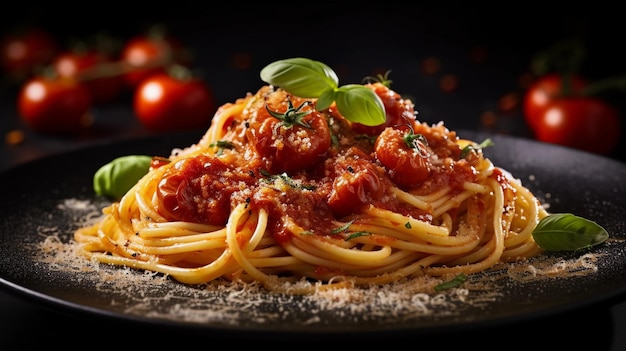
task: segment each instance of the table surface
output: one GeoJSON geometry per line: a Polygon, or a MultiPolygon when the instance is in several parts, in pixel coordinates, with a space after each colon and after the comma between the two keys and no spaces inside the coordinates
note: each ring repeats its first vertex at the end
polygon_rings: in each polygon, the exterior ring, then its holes
{"type": "MultiPolygon", "coordinates": [[[[330,37],[326,50],[320,50],[318,41],[312,40],[324,36],[319,34],[288,48],[274,38],[270,48],[249,27],[259,25],[250,14],[241,22],[249,25],[229,26],[229,36],[220,31],[225,23],[200,20],[205,13],[198,13],[187,21],[179,17],[169,23],[171,32],[180,36],[195,52],[196,65],[202,69],[203,77],[212,85],[218,104],[230,102],[247,92],[256,90],[262,83],[258,75],[260,68],[273,60],[296,56],[315,58],[338,70],[343,83],[356,82],[375,71],[390,69],[395,90],[411,97],[418,111],[418,119],[432,123],[444,120],[450,129],[477,129],[523,137],[532,137],[523,120],[519,98],[524,91],[519,82],[526,69],[534,47],[521,47],[514,42],[524,42],[524,35],[512,30],[512,41],[482,34],[485,27],[458,28],[461,15],[442,20],[433,15],[420,17],[422,26],[418,26],[414,16],[410,21],[399,15],[392,18],[403,23],[393,35],[386,34],[384,45],[377,42],[382,34],[376,26],[358,27],[360,21],[376,12],[364,10],[359,18],[344,16],[346,9],[340,8],[322,27],[308,28],[307,35],[318,32],[328,34],[328,28],[360,28],[366,34],[353,37],[348,41],[330,37]],[[437,58],[442,67],[435,74],[424,74],[423,63],[430,58],[437,58]],[[445,76],[453,76],[458,82],[458,88],[450,92],[442,91],[440,84],[445,76]],[[484,62],[473,61],[470,54],[477,47],[488,51],[489,59],[484,62]],[[503,109],[503,98],[513,98],[514,106],[503,109]],[[243,58],[249,63],[245,67],[235,64],[243,58]]],[[[479,332],[481,337],[459,331],[452,339],[444,335],[422,336],[414,342],[435,342],[443,346],[485,345],[488,341],[483,340],[488,333],[503,334],[524,330],[526,337],[513,336],[511,341],[522,347],[533,347],[540,344],[561,349],[578,347],[588,339],[595,345],[594,350],[626,351],[626,297],[621,296],[601,304],[479,332]]],[[[93,112],[97,131],[71,138],[40,135],[28,129],[19,118],[16,108],[17,87],[3,82],[0,99],[0,136],[13,131],[24,133],[24,141],[14,145],[4,143],[0,151],[0,172],[25,162],[102,142],[151,135],[134,118],[129,94],[113,104],[97,107],[93,112]]],[[[129,324],[113,319],[85,317],[42,305],[10,290],[0,290],[0,341],[9,340],[26,344],[66,345],[69,335],[87,332],[95,327],[112,333],[143,332],[155,334],[168,331],[154,326],[129,324]]],[[[604,75],[619,58],[607,60],[595,59],[606,63],[591,74],[604,75]]],[[[623,141],[615,152],[607,157],[626,162],[623,141]]],[[[189,331],[179,331],[179,335],[201,340],[203,336],[189,331]]],[[[295,33],[285,33],[285,41],[302,40],[295,33]]],[[[500,18],[497,23],[501,29],[513,25],[500,18]]],[[[60,35],[68,35],[69,27],[58,29],[60,35]]],[[[550,38],[542,38],[539,48],[549,42],[550,38]]],[[[484,16],[475,15],[476,21],[485,20],[484,16]]],[[[126,28],[125,33],[139,30],[126,28]]],[[[97,22],[91,29],[105,22],[97,22]]],[[[389,340],[373,340],[383,343],[389,340]]],[[[316,10],[307,9],[317,15],[316,10]]]]}

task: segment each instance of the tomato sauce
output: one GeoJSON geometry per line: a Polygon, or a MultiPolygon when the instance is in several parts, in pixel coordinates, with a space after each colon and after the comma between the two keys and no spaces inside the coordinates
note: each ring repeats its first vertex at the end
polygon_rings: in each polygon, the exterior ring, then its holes
{"type": "Polygon", "coordinates": [[[363,126],[357,126],[343,118],[336,110],[315,111],[314,99],[303,105],[305,100],[266,86],[257,93],[258,99],[230,124],[224,138],[233,146],[213,155],[200,155],[181,160],[167,170],[158,186],[158,211],[169,220],[176,220],[225,225],[234,206],[245,202],[251,210],[265,209],[269,214],[269,229],[279,242],[290,239],[287,227],[295,224],[311,235],[331,235],[336,226],[335,220],[345,220],[360,213],[364,207],[372,205],[428,222],[432,221],[432,214],[399,201],[390,190],[395,187],[419,195],[428,194],[448,186],[454,192],[461,192],[464,182],[476,180],[475,165],[482,159],[475,150],[462,159],[456,133],[448,130],[442,124],[430,126],[416,121],[412,103],[401,98],[391,90],[377,83],[368,85],[384,100],[388,120],[401,121],[401,124],[386,123],[382,131],[374,136],[363,133],[363,126]],[[421,178],[409,187],[394,182],[394,175],[404,171],[396,166],[407,164],[406,160],[398,160],[399,154],[411,163],[427,169],[415,169],[421,178]],[[286,113],[294,106],[302,108],[297,112],[305,112],[305,125],[287,125],[267,112],[286,113]],[[410,142],[403,140],[408,133],[414,133],[410,142]],[[388,134],[388,129],[402,130],[388,134]],[[297,154],[291,146],[298,145],[297,154]]]}

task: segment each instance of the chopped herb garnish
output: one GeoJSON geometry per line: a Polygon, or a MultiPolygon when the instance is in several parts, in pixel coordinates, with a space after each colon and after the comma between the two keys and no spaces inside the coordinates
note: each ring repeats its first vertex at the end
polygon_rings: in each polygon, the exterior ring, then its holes
{"type": "Polygon", "coordinates": [[[455,277],[451,280],[441,283],[434,287],[435,291],[441,291],[457,287],[467,280],[467,278],[465,274],[461,273],[455,277]]]}
{"type": "Polygon", "coordinates": [[[339,147],[339,142],[338,138],[336,134],[331,132],[331,144],[333,148],[335,148],[339,147]]]}
{"type": "Polygon", "coordinates": [[[469,153],[470,151],[475,150],[480,150],[487,147],[491,146],[495,145],[494,144],[491,139],[488,138],[484,140],[484,141],[477,145],[475,144],[469,144],[464,147],[461,151],[460,158],[462,159],[466,157],[469,153]]]}
{"type": "Polygon", "coordinates": [[[223,154],[223,150],[226,149],[232,149],[234,148],[234,144],[233,143],[228,141],[219,140],[215,142],[210,144],[209,146],[212,147],[218,147],[218,150],[217,155],[219,156],[223,154]]]}
{"type": "Polygon", "coordinates": [[[345,240],[346,241],[353,239],[357,237],[370,235],[372,233],[364,231],[358,231],[360,232],[355,232],[349,235],[345,240]]]}
{"type": "Polygon", "coordinates": [[[340,227],[331,230],[332,235],[333,234],[336,234],[347,231],[351,225],[352,225],[353,221],[349,221],[340,227]]]}
{"type": "Polygon", "coordinates": [[[279,174],[275,175],[270,174],[267,170],[261,168],[260,172],[262,176],[263,175],[267,181],[271,181],[272,182],[276,180],[276,179],[280,179],[286,184],[292,188],[298,189],[309,190],[314,190],[317,188],[313,185],[299,184],[295,181],[286,173],[279,174]]]}
{"type": "Polygon", "coordinates": [[[219,140],[215,142],[210,144],[209,146],[212,147],[217,147],[223,149],[232,149],[234,148],[234,144],[231,142],[229,141],[219,140]]]}
{"type": "MultiPolygon", "coordinates": [[[[332,230],[331,231],[332,234],[338,234],[343,232],[347,232],[349,228],[353,223],[353,221],[350,221],[339,227],[332,230]]],[[[364,231],[358,231],[360,232],[355,232],[349,235],[345,240],[346,241],[347,241],[360,236],[370,235],[371,233],[364,231]]]]}

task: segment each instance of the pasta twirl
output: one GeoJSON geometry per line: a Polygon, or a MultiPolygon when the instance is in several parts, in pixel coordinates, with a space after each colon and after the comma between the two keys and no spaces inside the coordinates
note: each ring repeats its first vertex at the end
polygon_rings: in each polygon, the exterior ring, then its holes
{"type": "Polygon", "coordinates": [[[98,223],[78,230],[74,235],[87,256],[101,262],[160,272],[184,284],[199,284],[218,279],[262,282],[269,290],[280,290],[284,283],[308,279],[325,287],[382,284],[422,275],[446,277],[483,271],[498,263],[536,255],[542,251],[530,235],[537,224],[547,213],[533,194],[511,175],[491,162],[474,141],[462,139],[442,123],[431,125],[419,122],[415,116],[413,103],[379,82],[365,84],[384,102],[387,122],[378,126],[366,126],[345,119],[333,104],[320,112],[316,108],[317,99],[299,97],[279,88],[268,85],[218,109],[207,132],[197,143],[177,150],[157,163],[120,199],[103,210],[103,217],[98,223]]]}

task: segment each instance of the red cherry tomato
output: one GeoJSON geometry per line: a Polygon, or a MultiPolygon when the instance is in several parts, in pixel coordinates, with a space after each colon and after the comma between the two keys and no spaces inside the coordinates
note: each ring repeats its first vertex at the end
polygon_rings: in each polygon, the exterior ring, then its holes
{"type": "Polygon", "coordinates": [[[208,128],[215,110],[215,102],[213,93],[206,83],[199,79],[183,79],[163,73],[154,75],[142,81],[134,93],[133,106],[135,114],[144,127],[150,130],[159,132],[177,130],[208,128]]]}
{"type": "Polygon", "coordinates": [[[44,30],[37,28],[30,28],[25,30],[15,31],[5,35],[0,44],[0,63],[9,76],[17,82],[22,82],[34,75],[34,69],[39,66],[49,63],[57,52],[59,48],[58,44],[53,36],[44,30]]]}
{"type": "Polygon", "coordinates": [[[534,130],[536,138],[541,141],[558,144],[600,154],[608,154],[615,148],[621,136],[621,124],[618,113],[611,105],[597,98],[585,97],[577,97],[575,98],[564,98],[551,101],[537,120],[534,130]]]}
{"type": "Polygon", "coordinates": [[[241,184],[252,184],[255,180],[254,176],[245,171],[241,172],[217,158],[205,155],[200,155],[177,161],[176,165],[166,170],[156,189],[159,212],[168,219],[219,225],[226,225],[230,212],[230,204],[231,194],[240,190],[241,184]]]}
{"type": "Polygon", "coordinates": [[[93,102],[98,104],[112,101],[120,95],[124,87],[124,82],[121,77],[120,73],[107,68],[113,66],[106,66],[113,63],[113,59],[101,52],[93,50],[94,51],[76,52],[66,52],[57,56],[53,62],[53,68],[59,77],[64,78],[78,80],[87,87],[92,95],[93,102]]]}
{"type": "Polygon", "coordinates": [[[565,80],[563,75],[552,73],[541,77],[537,80],[529,87],[524,96],[523,105],[523,109],[526,122],[531,129],[535,128],[538,120],[543,117],[546,107],[555,99],[566,97],[570,97],[581,96],[583,90],[587,85],[586,80],[580,76],[574,75],[570,76],[569,80],[565,80]]]}
{"type": "Polygon", "coordinates": [[[375,154],[377,158],[385,167],[391,179],[397,184],[403,187],[408,188],[416,187],[429,177],[432,167],[430,159],[431,150],[410,131],[388,127],[378,136],[375,142],[375,154]],[[403,139],[409,136],[415,137],[411,142],[413,146],[409,147],[403,139]]]}
{"type": "Polygon", "coordinates": [[[148,35],[135,37],[129,40],[122,49],[120,56],[122,61],[125,63],[130,71],[124,75],[124,79],[131,88],[135,87],[144,79],[155,73],[162,73],[166,71],[166,67],[174,63],[184,65],[188,64],[187,58],[182,55],[182,45],[176,40],[170,37],[166,37],[159,35],[148,35]]]}
{"type": "MultiPolygon", "coordinates": [[[[247,131],[247,136],[257,151],[263,158],[267,164],[268,169],[271,173],[294,172],[307,169],[324,159],[327,152],[331,145],[331,134],[325,118],[310,106],[311,112],[302,119],[310,128],[296,124],[289,126],[280,126],[281,121],[271,115],[264,108],[258,111],[256,119],[250,123],[250,127],[247,131]]],[[[280,113],[285,113],[286,109],[276,106],[281,109],[280,113]]]]}
{"type": "Polygon", "coordinates": [[[226,224],[230,210],[230,196],[213,196],[213,194],[220,194],[224,192],[233,192],[233,188],[228,186],[229,182],[220,181],[224,173],[230,171],[227,165],[218,159],[200,155],[200,156],[179,161],[176,167],[170,168],[158,184],[157,193],[159,204],[159,212],[169,219],[220,225],[226,224]]]}
{"type": "Polygon", "coordinates": [[[72,80],[63,80],[35,77],[28,81],[22,88],[18,97],[18,111],[23,121],[32,129],[39,132],[49,134],[69,134],[77,132],[87,127],[90,121],[88,113],[91,106],[91,97],[87,89],[82,85],[72,80]]]}
{"type": "Polygon", "coordinates": [[[388,184],[385,180],[384,174],[370,161],[368,156],[361,150],[357,148],[351,148],[346,151],[344,157],[346,161],[334,164],[336,177],[333,183],[331,191],[328,198],[328,204],[334,214],[339,217],[345,216],[351,213],[356,213],[361,207],[372,203],[372,201],[380,199],[386,192],[388,184]]]}

